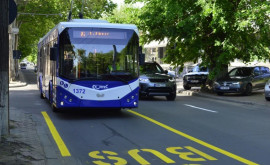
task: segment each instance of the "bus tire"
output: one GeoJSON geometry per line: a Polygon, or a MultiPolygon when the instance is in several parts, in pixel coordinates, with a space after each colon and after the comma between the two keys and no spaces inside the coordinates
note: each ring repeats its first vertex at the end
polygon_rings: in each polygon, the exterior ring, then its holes
{"type": "Polygon", "coordinates": [[[52,102],[51,105],[52,111],[57,113],[58,111],[59,113],[59,109],[55,106],[54,105],[52,102]]]}
{"type": "Polygon", "coordinates": [[[120,108],[115,108],[114,107],[113,112],[118,114],[119,112],[119,115],[122,111],[122,109],[120,108]]]}
{"type": "Polygon", "coordinates": [[[42,92],[40,94],[40,98],[42,99],[46,99],[45,98],[42,92]]]}
{"type": "Polygon", "coordinates": [[[43,96],[41,83],[40,81],[41,81],[40,79],[38,84],[40,92],[40,97],[41,99],[45,99],[44,94],[43,96]]]}

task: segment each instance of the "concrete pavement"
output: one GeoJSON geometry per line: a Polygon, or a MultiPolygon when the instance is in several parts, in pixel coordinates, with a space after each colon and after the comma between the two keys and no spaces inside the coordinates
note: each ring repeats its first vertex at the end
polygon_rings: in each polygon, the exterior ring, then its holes
{"type": "Polygon", "coordinates": [[[23,75],[19,69],[19,78],[17,80],[9,82],[9,88],[13,88],[27,86],[27,82],[25,80],[23,75]]]}
{"type": "Polygon", "coordinates": [[[28,85],[27,84],[24,78],[23,74],[20,73],[17,81],[10,82],[9,86],[10,90],[9,95],[10,100],[9,113],[9,121],[10,135],[6,137],[2,138],[0,145],[0,165],[28,165],[32,164],[41,165],[46,165],[46,156],[43,150],[44,148],[42,145],[38,132],[39,130],[37,124],[34,120],[32,114],[28,113],[21,109],[19,105],[15,103],[12,99],[17,90],[19,91],[28,85]]]}

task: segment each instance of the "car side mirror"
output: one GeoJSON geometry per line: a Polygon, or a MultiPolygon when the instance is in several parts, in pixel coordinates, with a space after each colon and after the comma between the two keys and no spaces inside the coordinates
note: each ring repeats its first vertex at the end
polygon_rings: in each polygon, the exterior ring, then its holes
{"type": "Polygon", "coordinates": [[[260,74],[258,72],[254,72],[253,76],[254,75],[255,76],[259,76],[260,74]]]}
{"type": "Polygon", "coordinates": [[[164,73],[167,74],[168,74],[168,70],[164,70],[164,73]]]}
{"type": "Polygon", "coordinates": [[[57,47],[51,47],[50,50],[50,60],[52,61],[56,61],[57,57],[57,47]]]}

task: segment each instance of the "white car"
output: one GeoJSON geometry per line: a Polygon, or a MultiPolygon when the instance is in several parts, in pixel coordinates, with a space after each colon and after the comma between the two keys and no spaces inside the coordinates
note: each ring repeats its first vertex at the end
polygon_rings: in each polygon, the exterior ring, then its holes
{"type": "Polygon", "coordinates": [[[268,101],[270,101],[270,78],[265,85],[265,99],[268,101]]]}

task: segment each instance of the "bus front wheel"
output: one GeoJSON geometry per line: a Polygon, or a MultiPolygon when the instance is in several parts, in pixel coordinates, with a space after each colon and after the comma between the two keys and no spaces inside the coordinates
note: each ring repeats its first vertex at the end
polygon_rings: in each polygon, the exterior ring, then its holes
{"type": "Polygon", "coordinates": [[[53,112],[59,112],[59,109],[54,105],[53,100],[51,89],[48,91],[50,92],[49,95],[50,98],[49,99],[50,104],[53,112]]]}
{"type": "Polygon", "coordinates": [[[51,102],[51,107],[53,112],[59,112],[59,109],[52,103],[51,102]]]}
{"type": "Polygon", "coordinates": [[[45,99],[45,98],[42,92],[40,92],[40,97],[41,99],[45,99]]]}

